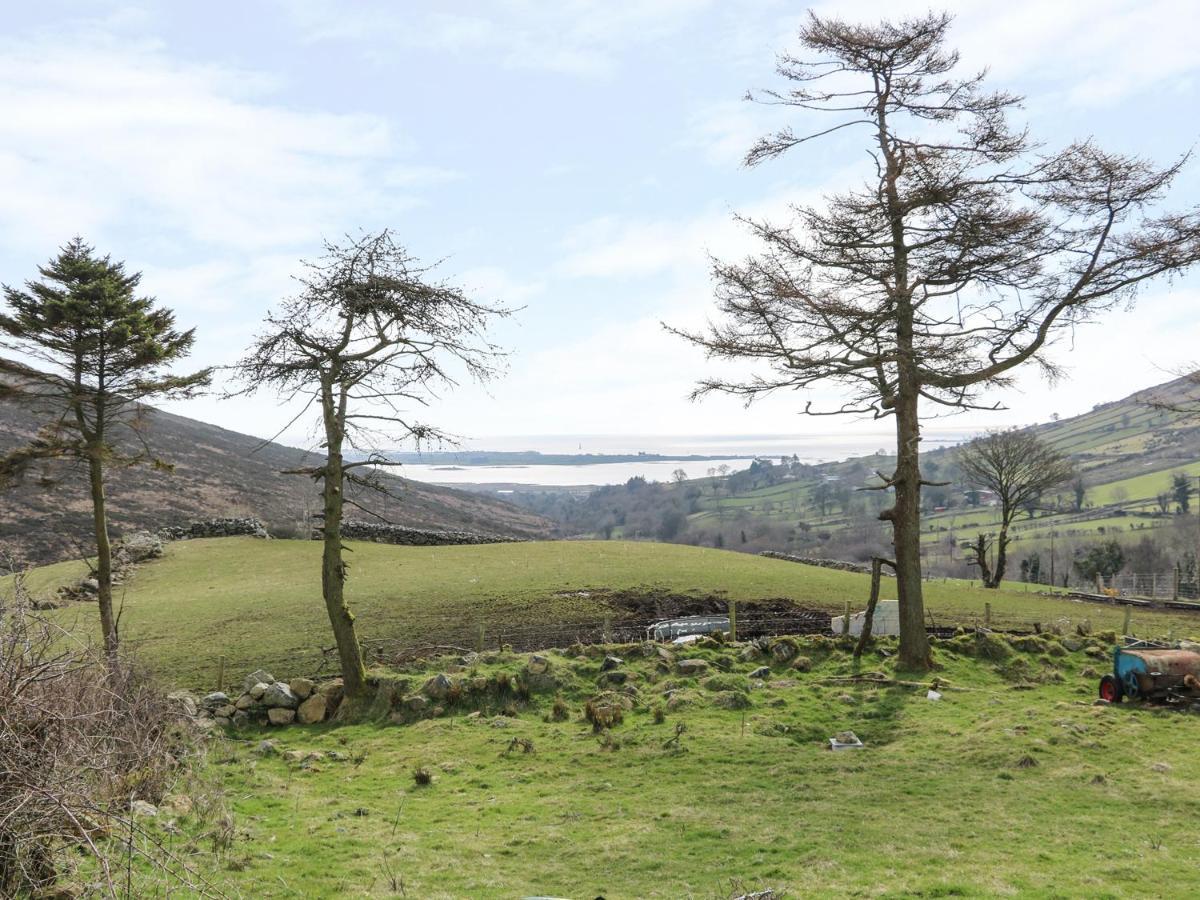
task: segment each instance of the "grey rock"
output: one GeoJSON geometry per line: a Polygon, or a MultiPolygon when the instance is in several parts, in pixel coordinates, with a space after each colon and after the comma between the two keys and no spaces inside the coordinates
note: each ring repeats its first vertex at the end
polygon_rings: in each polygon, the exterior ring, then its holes
{"type": "Polygon", "coordinates": [[[269,686],[269,683],[263,682],[258,682],[252,686],[247,690],[247,694],[256,701],[261,699],[269,686]]]}
{"type": "Polygon", "coordinates": [[[268,710],[268,720],[271,725],[280,726],[291,724],[296,719],[296,713],[294,709],[279,707],[275,707],[268,710]]]}
{"type": "Polygon", "coordinates": [[[299,704],[299,700],[291,690],[289,686],[280,682],[274,682],[268,686],[261,699],[261,703],[268,708],[282,708],[294,710],[299,704]]]}
{"type": "Polygon", "coordinates": [[[530,657],[526,666],[527,671],[531,674],[540,674],[544,673],[548,670],[550,663],[546,657],[535,654],[530,657]]]}
{"type": "Polygon", "coordinates": [[[708,664],[705,660],[699,659],[685,659],[678,662],[678,667],[680,674],[687,676],[698,675],[708,670],[708,664]]]}
{"type": "Polygon", "coordinates": [[[215,718],[231,718],[237,710],[236,706],[232,704],[227,704],[216,708],[213,712],[215,718]]]}
{"type": "Polygon", "coordinates": [[[770,677],[771,671],[769,667],[765,666],[761,666],[750,673],[750,678],[755,679],[766,679],[770,677]]]}
{"type": "Polygon", "coordinates": [[[414,695],[404,700],[404,705],[410,712],[423,712],[429,705],[429,700],[425,697],[418,695],[414,695]]]}
{"type": "Polygon", "coordinates": [[[234,704],[237,710],[247,710],[254,706],[256,702],[254,698],[248,694],[242,694],[234,704]]]}
{"type": "Polygon", "coordinates": [[[243,689],[247,692],[256,685],[260,683],[270,684],[274,682],[275,678],[265,670],[259,669],[246,676],[243,681],[243,689]]]}
{"type": "Polygon", "coordinates": [[[312,693],[316,684],[311,679],[303,678],[298,678],[292,680],[289,684],[290,690],[301,700],[306,700],[312,693]]]}
{"type": "Polygon", "coordinates": [[[130,812],[137,817],[156,817],[158,814],[158,808],[149,802],[142,800],[132,800],[130,807],[130,812]]]}
{"type": "Polygon", "coordinates": [[[601,671],[607,672],[615,669],[622,665],[624,661],[623,659],[611,655],[607,655],[602,662],[601,667],[601,671]]]}
{"type": "Polygon", "coordinates": [[[604,684],[616,686],[624,684],[628,678],[628,672],[612,670],[601,674],[598,680],[600,684],[604,684]]]}
{"type": "Polygon", "coordinates": [[[261,756],[266,756],[277,755],[279,752],[278,742],[272,739],[267,739],[259,742],[254,751],[261,756]]]}
{"type": "Polygon", "coordinates": [[[219,691],[206,694],[201,703],[207,709],[213,709],[224,706],[229,704],[230,698],[224,692],[219,691]]]}
{"type": "Polygon", "coordinates": [[[441,673],[429,679],[422,688],[423,693],[434,699],[442,699],[447,695],[453,684],[450,678],[445,673],[441,673]]]}

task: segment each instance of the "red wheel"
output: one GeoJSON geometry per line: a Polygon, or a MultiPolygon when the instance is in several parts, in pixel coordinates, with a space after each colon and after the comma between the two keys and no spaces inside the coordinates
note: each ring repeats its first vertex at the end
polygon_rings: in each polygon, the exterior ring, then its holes
{"type": "Polygon", "coordinates": [[[1104,675],[1100,682],[1099,689],[1099,697],[1111,703],[1119,702],[1122,698],[1122,694],[1121,685],[1114,675],[1104,675]]]}

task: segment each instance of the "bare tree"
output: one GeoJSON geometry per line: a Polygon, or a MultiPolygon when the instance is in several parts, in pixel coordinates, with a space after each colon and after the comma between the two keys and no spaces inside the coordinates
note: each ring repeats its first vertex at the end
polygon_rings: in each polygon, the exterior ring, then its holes
{"type": "Polygon", "coordinates": [[[1053,376],[1055,367],[1041,355],[1055,334],[1132,295],[1141,282],[1181,270],[1200,259],[1200,215],[1153,212],[1183,162],[1160,169],[1145,161],[1107,153],[1088,140],[1048,154],[1006,121],[1020,98],[985,90],[982,75],[958,75],[958,54],[944,46],[951,16],[929,14],[910,20],[863,26],[811,15],[798,36],[813,60],[783,55],[777,67],[787,86],[761,96],[765,102],[832,115],[830,125],[800,134],[788,128],[759,140],[747,154],[747,165],[765,163],[830,132],[862,129],[873,165],[863,186],[828,196],[821,206],[793,206],[789,225],[740,218],[764,246],[759,254],[738,262],[713,262],[720,320],[702,332],[678,332],[719,360],[762,360],[767,370],[751,378],[709,377],[697,385],[696,396],[717,390],[751,401],[768,393],[832,383],[846,389],[846,402],[828,410],[805,405],[804,413],[894,416],[897,458],[894,472],[881,474],[878,489],[895,491],[894,503],[879,516],[892,524],[901,622],[900,663],[909,668],[931,664],[925,629],[920,560],[921,408],[993,408],[979,396],[985,389],[1008,384],[1015,367],[1031,361],[1053,376]]]}
{"type": "Polygon", "coordinates": [[[298,279],[300,290],[267,316],[266,327],[236,368],[245,393],[271,388],[291,401],[303,398],[304,407],[293,422],[314,408],[319,415],[325,460],[321,465],[288,473],[309,475],[322,484],[322,592],[334,635],[347,697],[360,697],[365,684],[365,669],[354,620],[343,593],[348,567],[344,560],[341,533],[345,504],[375,515],[346,493],[347,486],[386,492],[388,488],[378,476],[381,467],[396,465],[380,451],[405,441],[440,442],[448,436],[437,428],[414,420],[404,406],[426,406],[440,388],[455,387],[460,371],[481,382],[496,375],[502,353],[485,338],[489,322],[512,311],[470,300],[462,289],[430,278],[431,269],[419,263],[386,230],[326,245],[323,259],[305,264],[306,273],[298,279]],[[347,451],[359,456],[346,461],[347,451]]]}
{"type": "Polygon", "coordinates": [[[981,534],[970,548],[975,557],[968,561],[978,567],[985,587],[998,588],[1006,572],[1010,526],[1021,509],[1036,505],[1044,492],[1057,485],[1070,480],[1074,474],[1074,467],[1067,458],[1027,430],[994,431],[972,441],[958,452],[958,463],[968,483],[995,493],[1000,505],[1000,526],[995,541],[994,566],[988,562],[990,539],[981,534]]]}

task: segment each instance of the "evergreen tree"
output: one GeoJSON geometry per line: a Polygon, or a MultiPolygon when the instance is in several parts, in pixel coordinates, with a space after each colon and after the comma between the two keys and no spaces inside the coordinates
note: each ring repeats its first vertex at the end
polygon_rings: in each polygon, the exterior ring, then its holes
{"type": "Polygon", "coordinates": [[[179,377],[168,373],[169,366],[190,354],[195,331],[176,331],[173,312],[158,306],[153,298],[135,296],[142,275],[125,271],[124,264],[98,255],[77,236],[40,270],[40,280],[26,282],[24,290],[3,286],[7,309],[0,313],[0,346],[46,369],[38,371],[12,359],[0,359],[0,374],[7,377],[5,397],[32,407],[45,423],[35,440],[0,459],[0,481],[16,479],[36,460],[61,458],[76,461],[86,467],[92,504],[96,549],[95,567],[103,643],[109,655],[117,650],[118,637],[112,602],[112,562],[107,520],[104,468],[153,459],[143,433],[148,401],[188,396],[209,382],[210,369],[179,377]]]}

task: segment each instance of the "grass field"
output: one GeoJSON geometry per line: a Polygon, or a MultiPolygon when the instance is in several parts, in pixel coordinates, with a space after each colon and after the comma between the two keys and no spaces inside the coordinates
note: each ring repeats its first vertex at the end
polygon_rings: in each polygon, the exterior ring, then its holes
{"type": "MultiPolygon", "coordinates": [[[[865,576],[725,551],[667,544],[614,541],[571,541],[420,548],[351,542],[348,596],[365,642],[389,641],[403,646],[447,642],[463,647],[483,624],[491,647],[539,622],[593,623],[612,611],[595,591],[653,589],[741,600],[788,598],[804,606],[841,612],[846,601],[861,609],[869,589],[865,576]]],[[[319,586],[319,546],[316,542],[227,538],[169,543],[165,558],[142,566],[127,583],[121,598],[121,634],[169,683],[211,689],[222,655],[233,678],[262,665],[296,675],[313,672],[321,662],[320,648],[332,644],[319,586]]],[[[987,602],[992,603],[994,624],[1012,626],[1087,618],[1096,628],[1119,628],[1124,614],[1120,607],[1084,604],[1020,590],[986,591],[971,582],[939,580],[926,584],[927,607],[934,623],[978,623],[987,602]]],[[[1137,610],[1133,631],[1145,635],[1200,635],[1200,616],[1137,610]]],[[[28,580],[36,593],[82,573],[78,564],[61,564],[34,571],[28,580]]],[[[94,606],[77,604],[57,614],[64,624],[85,635],[96,629],[94,606]]],[[[894,596],[894,586],[885,579],[884,597],[894,596]]]]}
{"type": "MultiPolygon", "coordinates": [[[[597,736],[579,714],[585,698],[596,694],[599,658],[551,655],[551,670],[568,711],[566,721],[552,721],[550,691],[500,715],[500,699],[470,718],[467,704],[409,725],[331,725],[242,733],[210,754],[209,773],[220,781],[236,823],[234,842],[215,859],[207,848],[206,823],[181,820],[171,843],[229,895],[248,897],[596,897],[727,898],[769,888],[799,897],[1185,897],[1198,889],[1200,798],[1192,788],[1200,774],[1200,717],[1133,706],[1093,707],[1097,659],[1049,643],[993,661],[974,658],[969,637],[939,650],[942,701],[928,701],[923,688],[839,681],[857,671],[889,671],[890,659],[871,652],[859,670],[833,640],[801,642],[811,672],[774,662],[771,676],[752,683],[747,673],[764,663],[732,648],[691,649],[686,654],[707,659],[715,676],[683,677],[632,647],[617,648],[637,699],[620,724],[597,736]],[[254,752],[265,737],[277,738],[280,750],[340,755],[303,762],[254,752]],[[831,754],[825,740],[845,728],[855,731],[868,749],[831,754]],[[414,784],[416,766],[433,773],[432,785],[414,784]]],[[[486,679],[498,670],[520,671],[525,656],[493,653],[461,677],[486,679]]],[[[408,676],[413,691],[434,668],[408,676]]]]}

